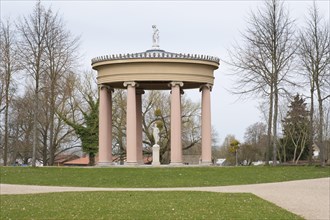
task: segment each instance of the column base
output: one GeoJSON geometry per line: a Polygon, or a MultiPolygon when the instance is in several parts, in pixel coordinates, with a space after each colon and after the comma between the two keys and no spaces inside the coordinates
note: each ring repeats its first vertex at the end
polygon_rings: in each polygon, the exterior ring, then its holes
{"type": "Polygon", "coordinates": [[[96,166],[99,167],[109,167],[115,165],[111,162],[98,162],[96,166]]]}
{"type": "Polygon", "coordinates": [[[138,162],[125,162],[124,165],[129,166],[135,166],[139,165],[138,162]]]}
{"type": "Polygon", "coordinates": [[[200,165],[204,166],[208,166],[212,165],[212,161],[202,161],[200,165]]]}
{"type": "Polygon", "coordinates": [[[183,162],[172,162],[168,165],[173,166],[183,166],[184,165],[183,162]]]}

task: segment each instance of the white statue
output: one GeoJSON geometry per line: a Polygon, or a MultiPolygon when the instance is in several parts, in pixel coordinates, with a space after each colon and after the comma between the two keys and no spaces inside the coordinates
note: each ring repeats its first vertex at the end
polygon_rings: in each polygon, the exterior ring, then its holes
{"type": "Polygon", "coordinates": [[[159,141],[159,130],[156,123],[155,122],[153,129],[153,136],[155,141],[155,145],[157,145],[159,141]]]}
{"type": "Polygon", "coordinates": [[[153,36],[153,46],[151,47],[158,48],[159,48],[159,31],[156,26],[157,25],[152,25],[153,31],[154,31],[153,36]]]}

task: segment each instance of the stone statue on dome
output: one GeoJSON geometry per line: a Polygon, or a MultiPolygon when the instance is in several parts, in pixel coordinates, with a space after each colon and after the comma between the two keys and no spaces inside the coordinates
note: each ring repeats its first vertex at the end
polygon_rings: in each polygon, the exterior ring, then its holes
{"type": "Polygon", "coordinates": [[[155,48],[159,48],[159,31],[156,26],[157,25],[152,25],[153,31],[153,46],[151,47],[155,48]]]}

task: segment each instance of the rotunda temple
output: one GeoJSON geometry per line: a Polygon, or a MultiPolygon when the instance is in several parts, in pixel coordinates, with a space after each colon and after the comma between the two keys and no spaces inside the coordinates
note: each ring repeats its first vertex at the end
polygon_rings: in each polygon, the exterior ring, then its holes
{"type": "Polygon", "coordinates": [[[201,127],[202,151],[201,160],[202,164],[208,165],[212,163],[211,154],[211,92],[214,81],[214,72],[219,66],[219,58],[211,56],[192,54],[185,54],[168,52],[159,48],[159,35],[154,31],[153,48],[144,52],[101,56],[92,59],[92,68],[97,71],[97,82],[100,88],[99,121],[99,160],[98,165],[103,166],[107,166],[112,164],[112,92],[116,89],[126,89],[127,93],[126,148],[126,165],[135,165],[143,163],[142,144],[142,96],[145,90],[171,90],[171,96],[170,131],[171,148],[170,165],[179,165],[183,164],[182,158],[181,113],[181,96],[186,89],[199,89],[201,92],[201,127]]]}

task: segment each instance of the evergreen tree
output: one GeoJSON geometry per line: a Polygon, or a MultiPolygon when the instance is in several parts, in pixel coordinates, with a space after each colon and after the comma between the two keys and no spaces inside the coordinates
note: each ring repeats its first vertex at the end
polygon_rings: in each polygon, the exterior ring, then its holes
{"type": "Polygon", "coordinates": [[[307,149],[309,135],[310,131],[309,124],[309,113],[306,108],[306,104],[304,99],[297,94],[293,99],[289,106],[289,110],[285,118],[282,122],[283,122],[283,131],[284,137],[283,137],[285,145],[282,150],[285,149],[286,160],[291,160],[296,163],[298,163],[299,159],[307,159],[308,155],[308,147],[307,149]]]}

